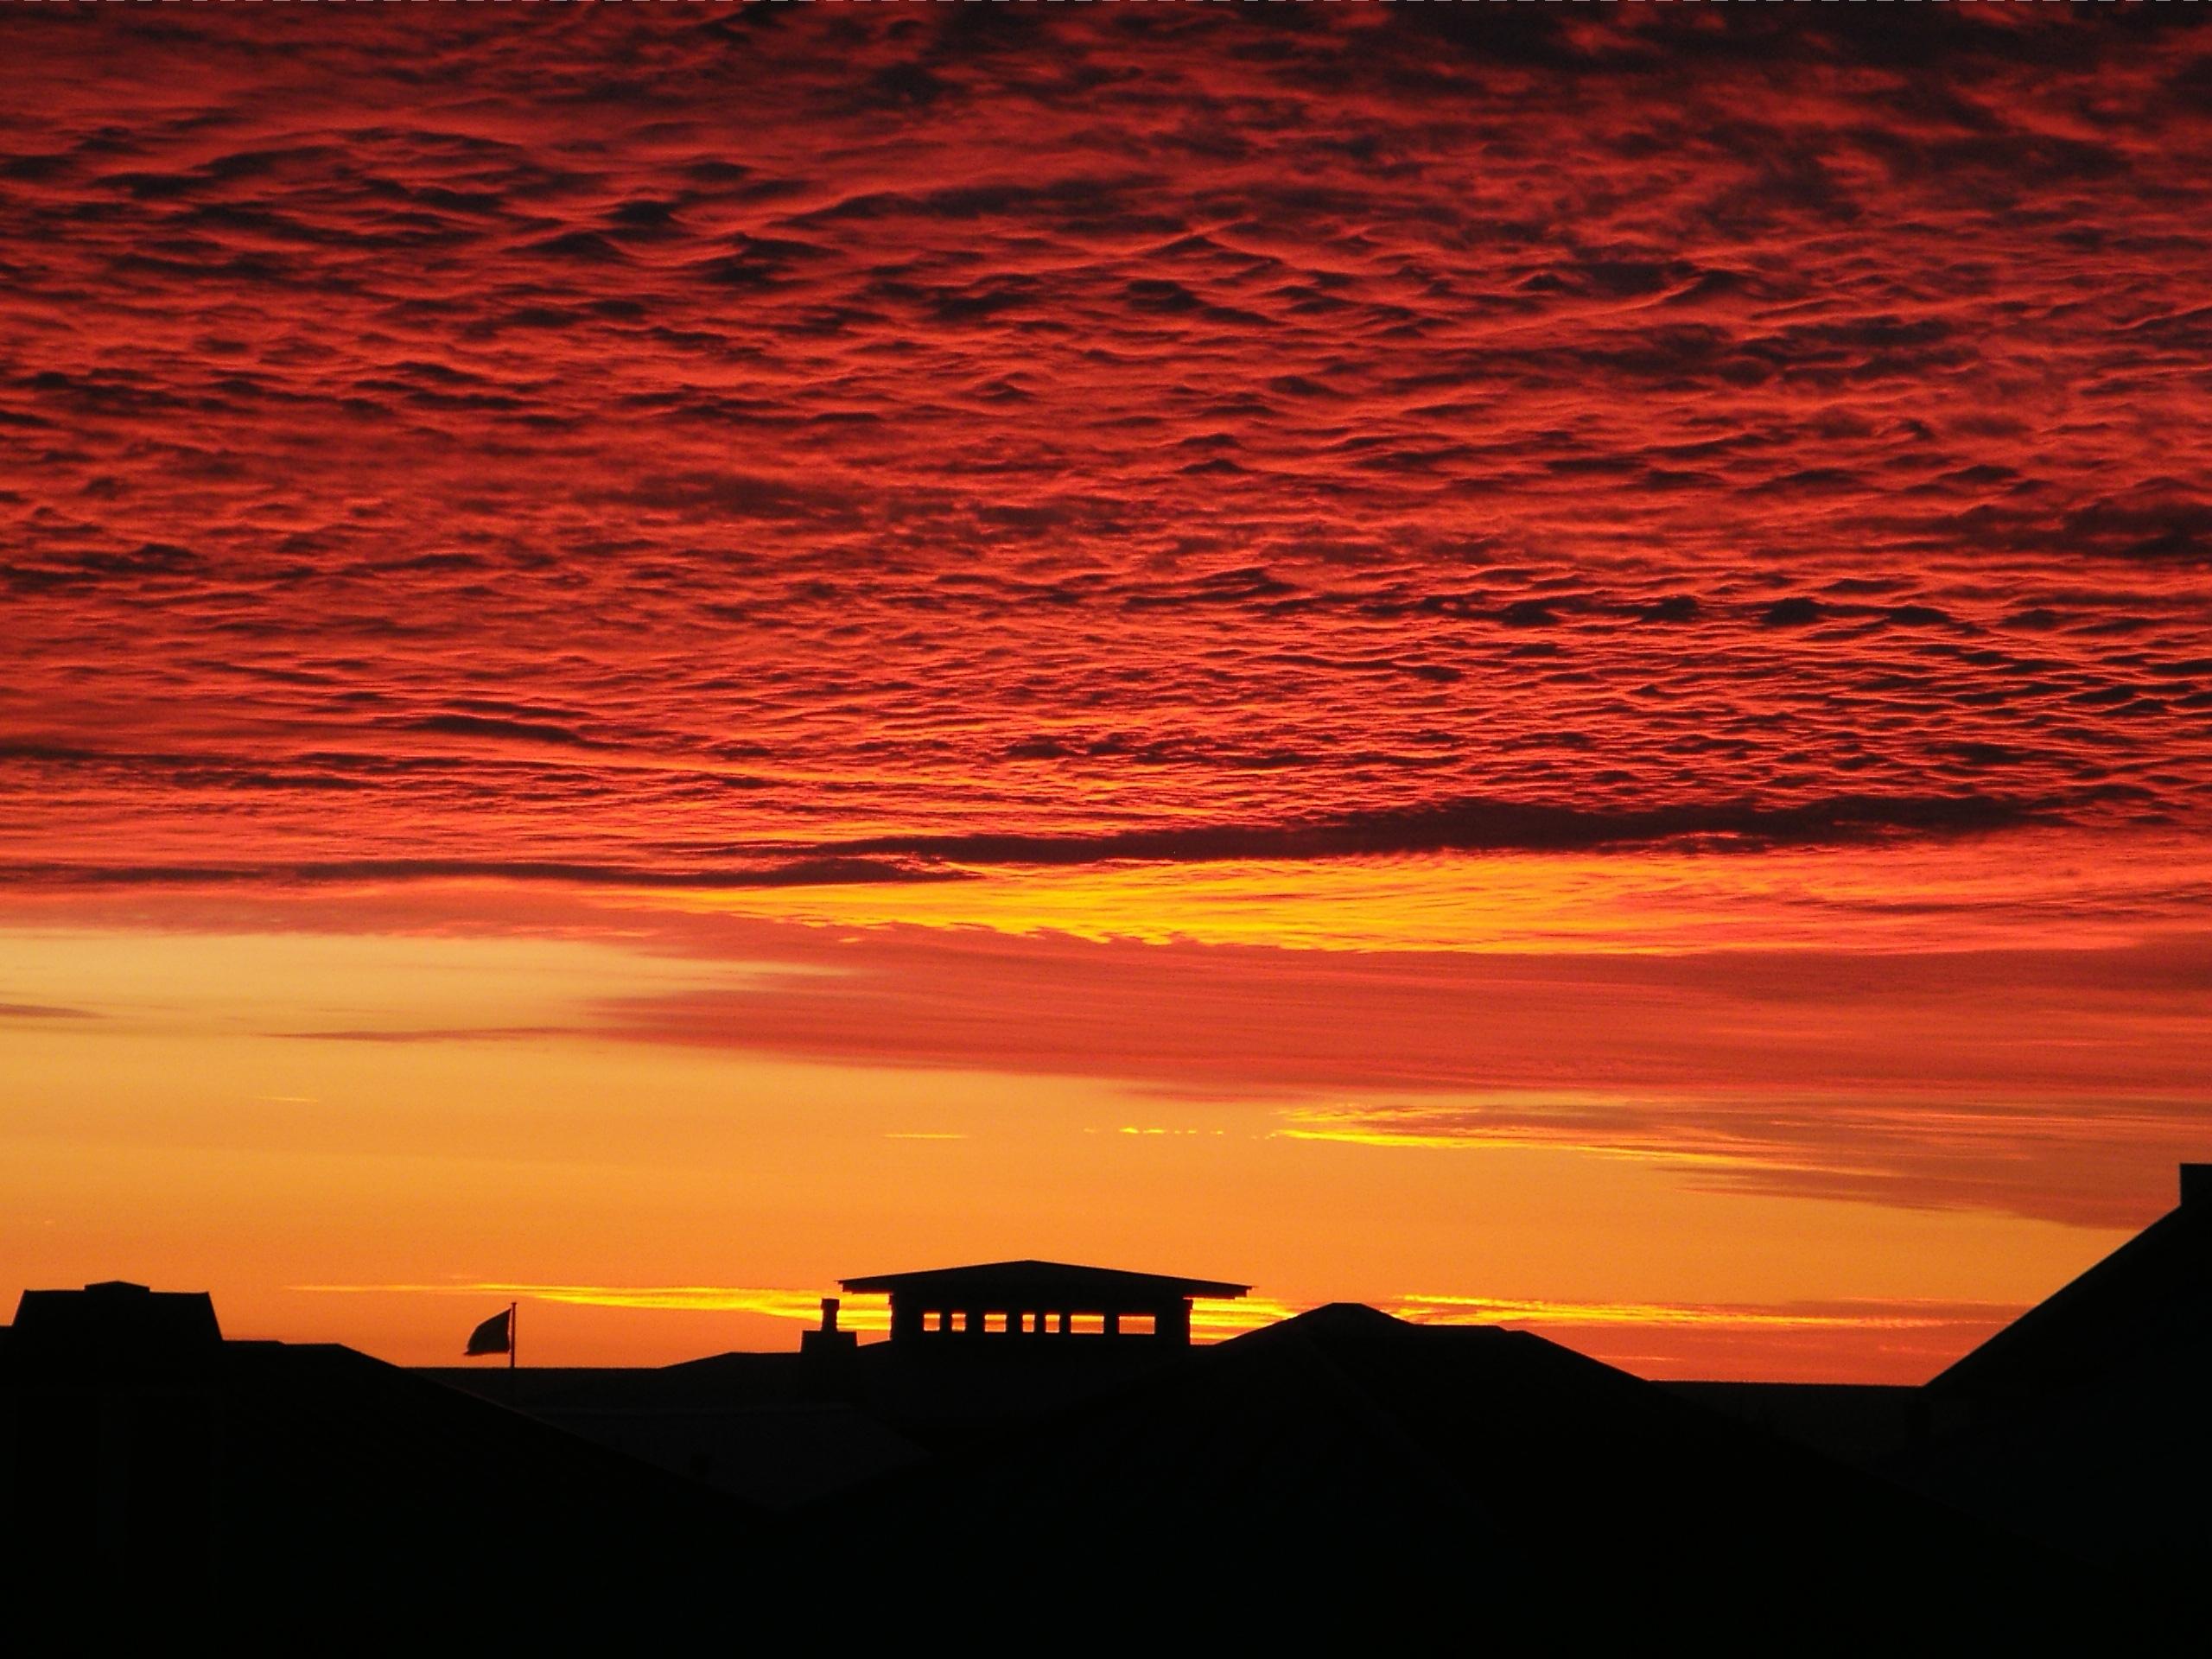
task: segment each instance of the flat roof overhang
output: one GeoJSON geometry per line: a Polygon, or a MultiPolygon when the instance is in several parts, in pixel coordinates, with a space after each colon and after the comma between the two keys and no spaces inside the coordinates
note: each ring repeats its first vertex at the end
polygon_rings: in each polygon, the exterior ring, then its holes
{"type": "Polygon", "coordinates": [[[841,1288],[849,1293],[912,1296],[968,1306],[1051,1306],[1081,1312],[1141,1312],[1164,1303],[1193,1298],[1234,1299],[1245,1295],[1251,1287],[1230,1282],[1032,1260],[1018,1260],[840,1280],[841,1288]]]}

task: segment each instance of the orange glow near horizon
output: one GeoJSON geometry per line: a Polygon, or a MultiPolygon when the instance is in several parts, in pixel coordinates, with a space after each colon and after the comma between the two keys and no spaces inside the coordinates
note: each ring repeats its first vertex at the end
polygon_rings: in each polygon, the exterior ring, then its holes
{"type": "MultiPolygon", "coordinates": [[[[762,1315],[808,1329],[819,1322],[823,1298],[836,1292],[714,1286],[617,1286],[486,1283],[361,1286],[311,1285],[287,1287],[288,1291],[313,1294],[459,1296],[478,1300],[503,1295],[568,1306],[762,1315]]],[[[1232,1300],[1198,1299],[1192,1306],[1192,1330],[1194,1340],[1203,1343],[1249,1332],[1292,1316],[1298,1310],[1270,1298],[1247,1298],[1232,1300]]],[[[886,1338],[891,1326],[887,1297],[840,1295],[839,1325],[868,1338],[886,1338]]]]}
{"type": "MultiPolygon", "coordinates": [[[[1756,1357],[1762,1374],[1789,1378],[1810,1358],[1812,1378],[1823,1377],[1821,1339],[1861,1339],[1899,1362],[1952,1357],[1962,1338],[1984,1339],[2023,1310],[2015,1306],[1972,1303],[1783,1304],[1774,1306],[1567,1303],[1484,1297],[1409,1295],[1381,1300],[1382,1311],[1417,1324],[1494,1326],[1538,1332],[1601,1357],[1621,1356],[1649,1376],[1703,1377],[1699,1362],[1731,1346],[1756,1357]],[[1668,1352],[1669,1334],[1688,1336],[1685,1352],[1668,1352]]],[[[285,1287],[302,1294],[448,1297],[487,1303],[503,1296],[558,1306],[757,1315],[784,1322],[793,1332],[817,1324],[823,1292],[715,1286],[539,1285],[487,1282],[373,1286],[310,1285],[285,1287]]],[[[1275,1298],[1250,1296],[1232,1300],[1198,1298],[1192,1308],[1192,1340],[1202,1345],[1260,1330],[1305,1311],[1275,1298]]],[[[867,1341],[886,1339],[890,1324],[887,1298],[840,1298],[839,1323],[867,1341]]],[[[789,1339],[764,1344],[788,1350],[789,1339]]]]}
{"type": "MultiPolygon", "coordinates": [[[[1099,941],[907,922],[839,931],[625,899],[480,887],[449,891],[139,894],[136,925],[56,927],[50,896],[13,907],[0,1052],[15,1083],[0,1235],[20,1287],[121,1277],[211,1288],[233,1334],[345,1340],[413,1363],[447,1363],[469,1297],[527,1300],[530,1363],[662,1363],[732,1347],[789,1348],[836,1274],[1028,1255],[1250,1280],[1253,1300],[1200,1309],[1199,1336],[1216,1338],[1327,1300],[1364,1300],[1414,1319],[1512,1323],[1654,1375],[1770,1375],[1910,1381],[1929,1373],[2155,1216],[2190,1130],[2184,1085],[2202,1033],[2195,1012],[2159,1015],[2135,944],[1917,961],[1853,951],[1465,952],[1099,941]],[[2062,1048],[2131,1052],[2125,1073],[2065,1066],[1991,1017],[1980,982],[1994,974],[2026,1000],[2020,1017],[2062,1048]],[[1866,1032],[1908,1016],[1905,1085],[1866,1032]],[[1353,1020],[1314,1030],[1278,1017],[1319,995],[1353,1020]],[[2118,973],[2137,988],[2123,1005],[2100,991],[2118,973]]],[[[2181,953],[2177,999],[2200,970],[2181,953]]]]}

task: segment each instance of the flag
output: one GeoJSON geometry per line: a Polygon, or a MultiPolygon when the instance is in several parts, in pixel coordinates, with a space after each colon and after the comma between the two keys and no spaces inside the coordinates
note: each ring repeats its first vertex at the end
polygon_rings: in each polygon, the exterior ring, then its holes
{"type": "Polygon", "coordinates": [[[512,1323],[514,1311],[512,1307],[484,1321],[474,1329],[467,1340],[465,1354],[471,1357],[484,1355],[510,1353],[512,1346],[512,1323]]]}

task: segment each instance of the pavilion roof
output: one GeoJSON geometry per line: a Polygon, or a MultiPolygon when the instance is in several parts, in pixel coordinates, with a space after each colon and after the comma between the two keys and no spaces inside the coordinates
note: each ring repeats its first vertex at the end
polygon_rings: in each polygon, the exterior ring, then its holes
{"type": "Polygon", "coordinates": [[[1192,1297],[1236,1298],[1246,1294],[1249,1285],[1028,1259],[844,1279],[841,1287],[855,1294],[882,1293],[943,1297],[950,1303],[1017,1300],[1031,1303],[1095,1304],[1101,1307],[1141,1307],[1171,1299],[1192,1297]]]}

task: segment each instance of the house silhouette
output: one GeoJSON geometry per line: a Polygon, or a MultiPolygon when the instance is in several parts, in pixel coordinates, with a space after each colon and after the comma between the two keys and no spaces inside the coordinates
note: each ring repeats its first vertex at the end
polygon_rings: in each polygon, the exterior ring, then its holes
{"type": "Polygon", "coordinates": [[[2142,1378],[2195,1358],[2212,1330],[2212,1164],[2183,1164],[2180,1169],[2178,1206],[1933,1378],[1925,1387],[1933,1408],[1953,1422],[1970,1421],[2016,1406],[2090,1388],[2124,1375],[2142,1378]]]}
{"type": "Polygon", "coordinates": [[[1407,1644],[1473,1609],[1490,1637],[1611,1643],[1660,1630],[1777,1645],[1820,1630],[2044,1632],[2068,1597],[2087,1597],[2101,1620],[2147,1618],[2193,1592],[2212,1534],[2199,1494],[2212,1482],[2212,1166],[2186,1166],[2180,1206],[1922,1389],[1829,1390],[1782,1385],[1657,1386],[1521,1331],[1414,1325],[1357,1305],[1332,1305],[1205,1348],[1189,1344],[1191,1299],[1243,1294],[1228,1282],[1025,1260],[845,1280],[845,1290],[892,1298],[892,1341],[817,1341],[807,1353],[725,1354],[655,1370],[410,1373],[337,1346],[225,1340],[209,1298],[118,1282],[27,1294],[0,1344],[0,1574],[45,1587],[83,1575],[208,1611],[374,1607],[420,1625],[489,1581],[502,1587],[473,1629],[569,1637],[585,1607],[644,1628],[679,1629],[688,1606],[637,1594],[640,1585],[696,1585],[804,1608],[834,1599],[855,1631],[901,1630],[977,1586],[1008,1633],[1075,1608],[1128,1611],[1144,1630],[1200,1628],[1169,1586],[1202,1578],[1219,1591],[1206,1622],[1236,1640],[1407,1644]]]}
{"type": "Polygon", "coordinates": [[[1902,1471],[1921,1489],[2091,1561],[2156,1576],[2212,1554],[2212,1514],[2201,1501],[2212,1477],[2212,1164],[2182,1165],[2177,1206],[1930,1381],[1923,1390],[1924,1433],[1902,1471]]]}

